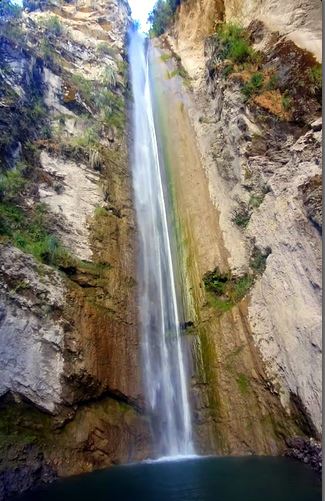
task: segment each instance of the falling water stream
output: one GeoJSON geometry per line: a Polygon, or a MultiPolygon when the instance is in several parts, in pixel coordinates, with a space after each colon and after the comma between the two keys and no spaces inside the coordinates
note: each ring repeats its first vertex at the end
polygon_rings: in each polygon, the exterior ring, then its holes
{"type": "Polygon", "coordinates": [[[163,163],[159,155],[153,109],[146,39],[135,30],[130,35],[130,44],[129,53],[134,104],[133,109],[134,151],[132,168],[136,209],[140,243],[138,270],[140,327],[143,351],[143,373],[148,405],[153,418],[153,432],[157,446],[157,453],[161,456],[175,456],[193,454],[190,407],[188,397],[185,359],[182,349],[180,325],[171,243],[171,229],[168,224],[167,203],[163,182],[165,176],[163,163]]]}

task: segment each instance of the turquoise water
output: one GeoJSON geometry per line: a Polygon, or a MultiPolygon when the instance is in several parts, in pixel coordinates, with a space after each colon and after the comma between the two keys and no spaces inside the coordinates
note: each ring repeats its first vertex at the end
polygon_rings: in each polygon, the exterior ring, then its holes
{"type": "Polygon", "coordinates": [[[248,458],[203,458],[178,461],[147,463],[117,467],[57,482],[46,488],[20,497],[20,501],[137,501],[277,501],[321,501],[321,484],[316,474],[307,467],[293,460],[282,458],[266,458],[250,457],[248,458]]]}

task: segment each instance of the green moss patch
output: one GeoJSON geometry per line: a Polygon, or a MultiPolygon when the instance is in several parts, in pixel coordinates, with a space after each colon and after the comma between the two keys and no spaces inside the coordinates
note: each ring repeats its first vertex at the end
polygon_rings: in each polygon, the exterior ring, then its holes
{"type": "Polygon", "coordinates": [[[250,389],[250,383],[248,378],[245,374],[241,373],[240,372],[237,376],[236,381],[239,389],[242,394],[244,395],[248,393],[250,389]]]}

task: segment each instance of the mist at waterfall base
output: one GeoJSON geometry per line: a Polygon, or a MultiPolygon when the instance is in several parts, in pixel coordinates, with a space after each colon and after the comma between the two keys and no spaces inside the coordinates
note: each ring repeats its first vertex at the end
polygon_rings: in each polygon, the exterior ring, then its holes
{"type": "Polygon", "coordinates": [[[24,495],[16,499],[22,501],[150,501],[321,501],[321,484],[314,472],[298,462],[283,458],[265,458],[251,457],[249,458],[205,458],[122,466],[60,481],[48,487],[24,495]]]}

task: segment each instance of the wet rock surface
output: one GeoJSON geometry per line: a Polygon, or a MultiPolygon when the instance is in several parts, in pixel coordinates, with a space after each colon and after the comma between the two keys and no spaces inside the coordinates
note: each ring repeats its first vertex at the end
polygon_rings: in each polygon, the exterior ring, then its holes
{"type": "Polygon", "coordinates": [[[126,1],[105,0],[91,4],[87,2],[29,2],[29,7],[18,20],[1,26],[0,49],[1,53],[0,82],[3,97],[0,108],[0,172],[1,178],[16,169],[21,177],[22,188],[12,195],[1,190],[0,293],[0,352],[3,363],[0,370],[0,468],[4,495],[28,488],[55,475],[71,475],[123,462],[142,460],[150,455],[151,441],[148,422],[144,409],[140,375],[136,306],[135,253],[136,230],[134,220],[131,182],[127,156],[126,117],[126,34],[130,21],[130,10],[126,1]]]}
{"type": "Polygon", "coordinates": [[[285,453],[286,457],[291,457],[311,466],[317,473],[321,474],[322,470],[322,448],[321,443],[312,438],[309,439],[297,437],[296,438],[288,439],[287,444],[288,448],[285,453]]]}
{"type": "MultiPolygon", "coordinates": [[[[244,323],[243,333],[239,325],[236,309],[219,314],[219,324],[209,324],[210,333],[202,350],[209,353],[208,374],[209,384],[204,388],[212,388],[206,400],[201,396],[200,421],[212,414],[207,407],[207,399],[214,400],[220,437],[225,437],[230,427],[238,433],[232,444],[240,443],[241,425],[235,418],[245,407],[240,397],[233,397],[234,390],[226,375],[228,366],[242,375],[237,380],[242,392],[259,382],[260,388],[254,387],[255,394],[260,396],[262,387],[278,399],[284,413],[279,421],[268,422],[261,407],[253,413],[266,434],[271,448],[271,430],[275,428],[281,437],[283,453],[287,434],[279,423],[289,422],[289,413],[307,436],[318,436],[321,432],[321,209],[320,189],[321,179],[321,134],[320,103],[308,77],[316,61],[318,43],[312,46],[305,37],[307,30],[313,30],[313,21],[317,7],[316,1],[304,11],[300,5],[297,19],[284,16],[278,25],[281,33],[289,33],[287,38],[279,35],[271,17],[277,14],[275,3],[263,2],[257,10],[253,4],[243,6],[238,2],[225,2],[225,10],[218,5],[193,1],[183,5],[169,34],[161,43],[163,50],[176,52],[189,75],[193,93],[187,105],[192,125],[195,129],[202,162],[208,181],[210,198],[218,212],[221,237],[215,253],[216,264],[222,269],[242,276],[250,270],[258,275],[246,298],[240,305],[240,318],[244,323]],[[270,95],[266,93],[244,101],[243,86],[251,76],[238,68],[226,76],[231,61],[222,59],[220,42],[212,27],[209,38],[200,28],[198,12],[203,16],[208,13],[220,22],[243,24],[255,50],[260,52],[260,62],[251,72],[268,71],[274,64],[283,77],[280,82],[286,87],[270,95]],[[294,96],[290,113],[281,113],[281,92],[291,89],[294,96]],[[225,400],[229,403],[227,423],[221,417],[225,400]],[[245,337],[249,344],[254,360],[247,361],[245,337]],[[220,259],[220,248],[225,245],[226,260],[220,259]],[[292,38],[290,31],[293,24],[296,31],[292,38]],[[233,329],[237,335],[230,341],[233,329]],[[214,345],[219,356],[213,355],[214,345]],[[262,18],[267,11],[270,18],[262,18]],[[306,52],[307,46],[314,54],[306,52]]],[[[197,395],[204,394],[199,378],[197,395]]],[[[319,25],[315,26],[313,40],[317,38],[319,25]]],[[[248,411],[242,422],[249,422],[248,411]]]]}
{"type": "Polygon", "coordinates": [[[2,470],[0,473],[0,500],[4,501],[14,496],[22,493],[32,488],[49,483],[55,480],[57,477],[56,473],[50,465],[45,462],[44,457],[37,447],[33,446],[26,446],[22,449],[11,449],[9,453],[9,465],[11,460],[15,467],[2,470]]]}

